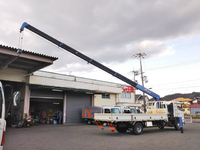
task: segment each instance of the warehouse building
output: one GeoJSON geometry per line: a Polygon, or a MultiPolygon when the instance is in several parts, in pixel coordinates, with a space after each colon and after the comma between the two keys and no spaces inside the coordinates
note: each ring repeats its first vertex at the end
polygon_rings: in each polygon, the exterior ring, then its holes
{"type": "Polygon", "coordinates": [[[115,105],[123,103],[128,103],[136,106],[139,104],[135,104],[134,88],[130,86],[107,82],[67,75],[49,72],[39,70],[53,64],[58,58],[44,55],[23,50],[19,51],[18,49],[6,46],[0,45],[0,79],[3,84],[7,84],[11,85],[14,91],[20,91],[21,95],[20,101],[21,103],[21,109],[24,117],[30,114],[32,118],[42,120],[43,114],[50,119],[48,123],[52,120],[56,118],[58,111],[63,111],[63,124],[69,124],[80,123],[82,122],[81,115],[81,108],[85,106],[94,106],[111,105],[115,105]]]}

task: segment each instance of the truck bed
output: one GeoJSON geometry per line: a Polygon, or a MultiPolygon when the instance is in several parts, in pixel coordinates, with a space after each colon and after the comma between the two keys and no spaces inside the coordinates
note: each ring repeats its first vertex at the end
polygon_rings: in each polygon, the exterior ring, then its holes
{"type": "Polygon", "coordinates": [[[104,114],[106,113],[95,113],[94,116],[94,120],[96,121],[113,122],[118,122],[135,121],[148,121],[159,120],[163,120],[167,121],[168,119],[168,118],[167,114],[139,114],[132,113],[130,114],[122,114],[108,113],[104,114]]]}

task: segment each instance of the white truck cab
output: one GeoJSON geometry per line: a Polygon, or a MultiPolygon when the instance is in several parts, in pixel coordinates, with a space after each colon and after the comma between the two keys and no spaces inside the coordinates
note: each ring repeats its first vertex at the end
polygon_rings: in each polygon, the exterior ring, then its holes
{"type": "Polygon", "coordinates": [[[4,137],[5,137],[6,126],[5,113],[5,100],[3,87],[1,81],[0,84],[0,142],[1,142],[0,146],[0,150],[3,150],[3,145],[5,141],[4,137]]]}
{"type": "MultiPolygon", "coordinates": [[[[5,118],[6,114],[5,105],[5,98],[3,86],[1,82],[0,83],[0,143],[1,141],[0,146],[0,150],[3,150],[3,145],[5,142],[5,138],[6,126],[6,122],[5,118]]],[[[20,96],[20,92],[15,92],[13,95],[13,106],[15,106],[18,104],[16,103],[20,96]]]]}

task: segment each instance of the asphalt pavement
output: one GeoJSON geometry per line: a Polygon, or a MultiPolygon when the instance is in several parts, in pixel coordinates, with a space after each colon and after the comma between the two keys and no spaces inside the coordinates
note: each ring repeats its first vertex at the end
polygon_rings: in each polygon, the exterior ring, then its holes
{"type": "Polygon", "coordinates": [[[176,149],[187,150],[189,149],[194,150],[199,150],[200,144],[199,140],[200,138],[200,121],[193,123],[189,123],[184,126],[184,133],[177,131],[173,128],[166,127],[165,129],[161,130],[156,127],[150,128],[145,128],[142,135],[133,135],[129,132],[123,134],[116,132],[113,133],[109,130],[104,130],[98,129],[96,125],[46,125],[41,125],[35,126],[28,128],[7,128],[5,139],[4,150],[162,150],[178,150],[176,149]]]}

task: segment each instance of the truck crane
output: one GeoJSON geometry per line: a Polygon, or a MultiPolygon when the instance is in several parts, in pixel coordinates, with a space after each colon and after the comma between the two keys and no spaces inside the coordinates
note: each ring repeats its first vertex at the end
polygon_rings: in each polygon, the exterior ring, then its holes
{"type": "Polygon", "coordinates": [[[137,83],[116,72],[105,66],[93,59],[87,56],[71,47],[63,43],[39,30],[29,24],[25,22],[24,22],[21,27],[20,30],[21,33],[24,29],[25,28],[44,38],[49,41],[69,52],[79,57],[89,63],[101,69],[117,78],[129,84],[134,87],[151,96],[157,101],[160,100],[160,96],[157,94],[148,89],[137,83]]]}
{"type": "Polygon", "coordinates": [[[166,126],[170,126],[175,127],[176,131],[177,130],[181,129],[182,134],[183,130],[182,126],[184,122],[184,114],[180,107],[181,104],[176,102],[172,102],[168,103],[164,101],[159,101],[161,97],[157,94],[137,83],[116,72],[105,66],[93,59],[89,57],[69,46],[63,43],[41,31],[29,24],[25,22],[24,22],[20,28],[20,32],[22,32],[25,28],[31,31],[49,41],[69,52],[79,57],[89,63],[101,69],[119,79],[123,81],[149,95],[152,96],[155,100],[154,102],[150,102],[148,106],[147,113],[141,114],[128,113],[128,114],[123,113],[121,114],[105,113],[107,114],[101,113],[95,113],[94,115],[94,119],[97,123],[99,128],[103,129],[106,127],[110,128],[111,131],[117,130],[119,132],[125,132],[129,129],[132,133],[137,135],[142,133],[143,131],[143,127],[153,126],[157,126],[161,129],[163,129],[165,125],[166,126]]]}

